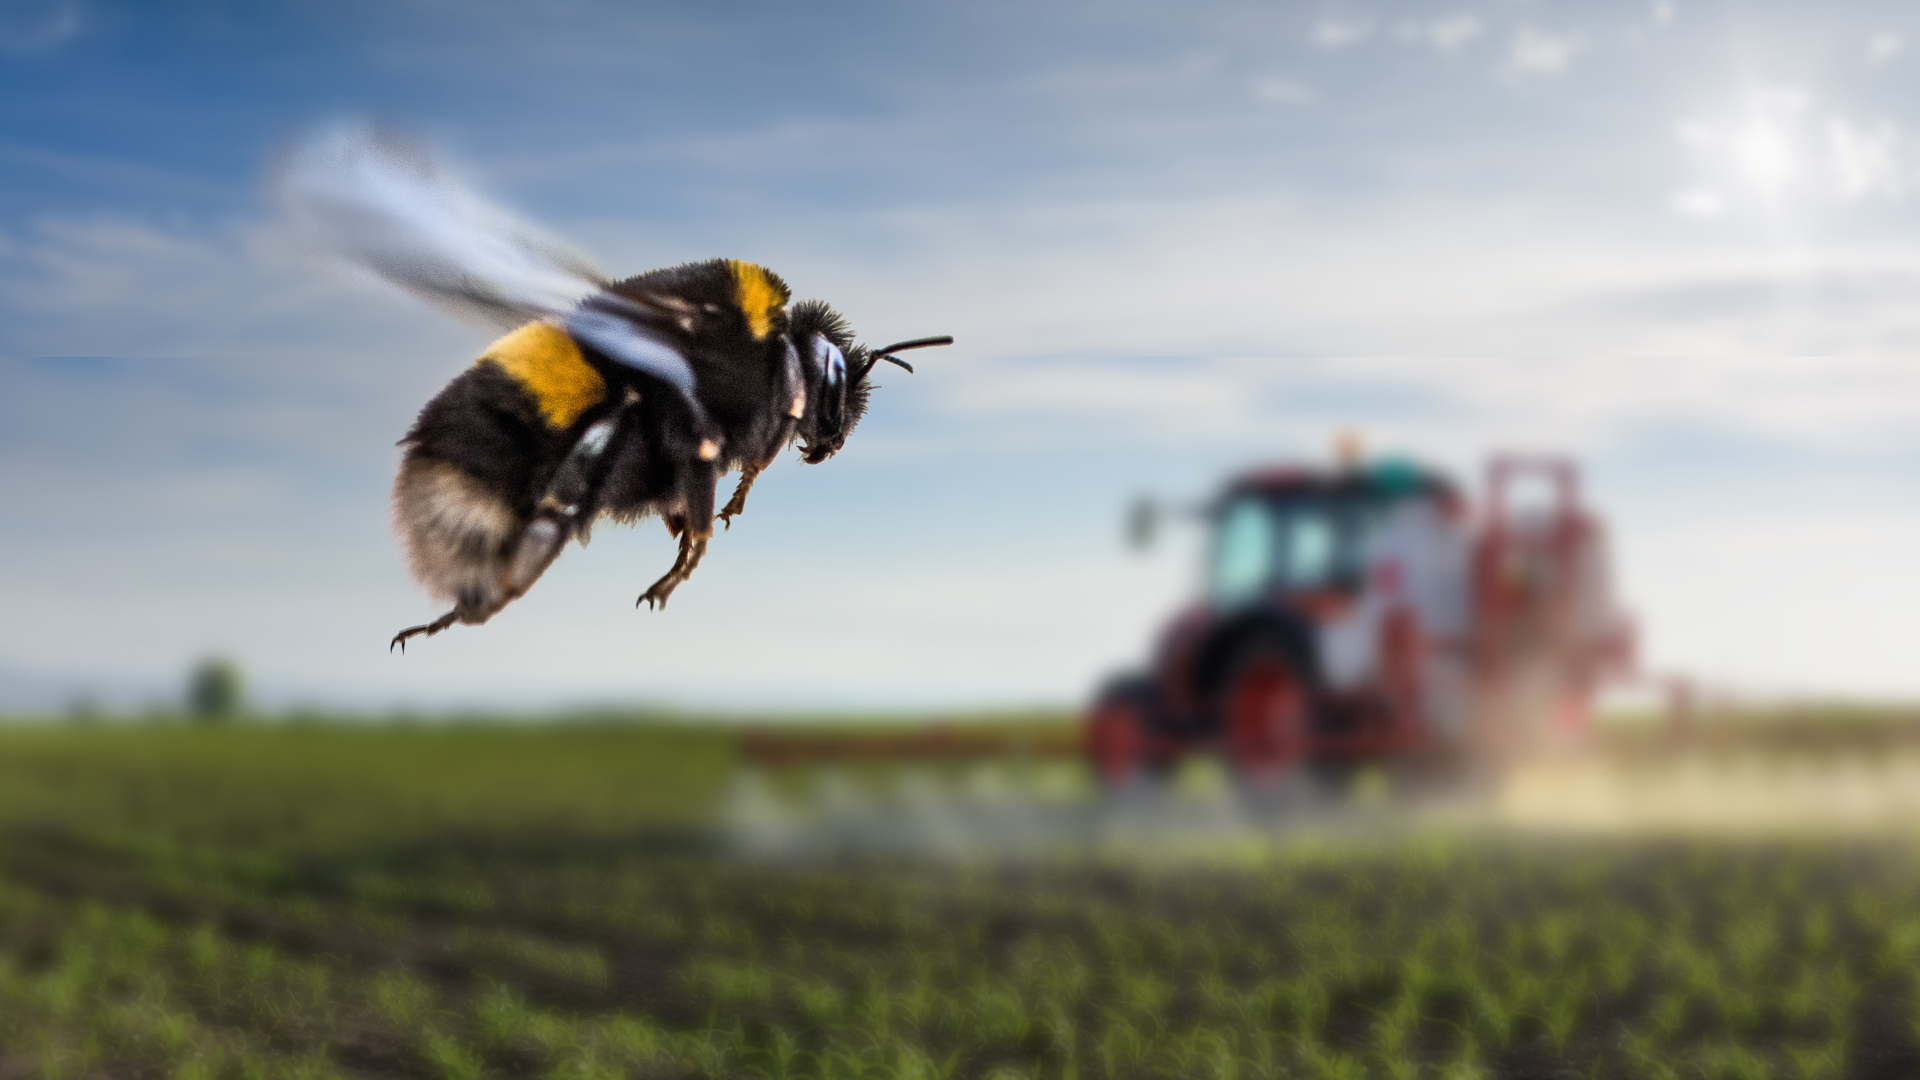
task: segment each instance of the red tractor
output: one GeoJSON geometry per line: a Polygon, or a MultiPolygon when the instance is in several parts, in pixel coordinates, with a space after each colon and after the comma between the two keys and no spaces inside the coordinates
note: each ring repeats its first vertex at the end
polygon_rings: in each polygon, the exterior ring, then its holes
{"type": "Polygon", "coordinates": [[[1484,495],[1476,507],[1448,477],[1407,461],[1385,460],[1328,467],[1270,467],[1237,476],[1202,512],[1212,526],[1204,595],[1174,617],[1161,636],[1148,671],[1116,677],[1100,693],[1085,718],[1085,750],[1103,786],[1116,790],[1165,776],[1189,752],[1216,752],[1249,792],[1272,793],[1341,786],[1364,764],[1423,765],[1438,775],[1497,766],[1542,743],[1577,741],[1587,728],[1589,703],[1598,681],[1630,664],[1631,632],[1611,597],[1603,529],[1580,501],[1577,469],[1554,458],[1501,457],[1489,464],[1484,495]]]}

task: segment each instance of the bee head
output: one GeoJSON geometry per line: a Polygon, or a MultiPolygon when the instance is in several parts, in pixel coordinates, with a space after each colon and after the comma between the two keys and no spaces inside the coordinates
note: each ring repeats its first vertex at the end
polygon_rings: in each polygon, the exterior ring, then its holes
{"type": "Polygon", "coordinates": [[[912,372],[911,366],[889,354],[895,351],[947,343],[952,339],[926,339],[903,343],[875,351],[856,345],[845,320],[819,301],[806,301],[794,306],[790,319],[789,341],[798,359],[804,396],[795,434],[802,440],[802,459],[809,464],[820,463],[837,452],[866,410],[871,387],[868,376],[879,361],[886,360],[912,372]]]}
{"type": "Polygon", "coordinates": [[[820,301],[805,301],[793,306],[789,323],[789,341],[798,360],[800,401],[796,403],[800,411],[795,433],[801,441],[802,457],[808,463],[819,463],[838,451],[865,408],[867,391],[852,378],[863,358],[844,319],[820,301]]]}

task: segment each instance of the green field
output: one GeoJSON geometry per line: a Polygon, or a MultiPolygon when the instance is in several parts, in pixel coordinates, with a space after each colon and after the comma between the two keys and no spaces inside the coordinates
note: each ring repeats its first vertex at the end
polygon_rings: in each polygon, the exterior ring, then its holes
{"type": "Polygon", "coordinates": [[[1011,862],[860,857],[784,861],[735,857],[713,824],[731,788],[734,737],[723,728],[656,724],[0,726],[0,1077],[218,1078],[363,1076],[722,1077],[1908,1077],[1920,1075],[1920,849],[1903,837],[1723,841],[1497,834],[1459,829],[1325,830],[1168,861],[1093,852],[1011,862]]]}

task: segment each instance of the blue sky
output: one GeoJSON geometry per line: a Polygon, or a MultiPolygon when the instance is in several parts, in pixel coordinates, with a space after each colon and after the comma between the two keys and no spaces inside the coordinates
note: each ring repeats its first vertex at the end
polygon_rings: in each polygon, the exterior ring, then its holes
{"type": "Polygon", "coordinates": [[[1277,456],[1323,456],[1340,430],[1471,473],[1491,449],[1544,447],[1580,455],[1610,522],[1650,667],[1751,690],[1878,696],[1920,694],[1911,641],[1920,600],[1920,305],[1919,18],[1895,3],[764,4],[208,3],[0,0],[0,610],[0,702],[56,702],[86,686],[133,701],[173,689],[193,656],[232,652],[269,702],[508,704],[647,699],[746,708],[1072,702],[1105,670],[1139,656],[1155,623],[1193,584],[1192,536],[1140,557],[1119,546],[1121,507],[1136,490],[1199,495],[1232,467],[1277,456]],[[497,620],[388,657],[387,636],[438,612],[407,580],[385,507],[397,436],[488,336],[316,261],[293,245],[263,191],[276,152],[341,117],[376,117],[422,132],[491,194],[572,240],[617,274],[718,254],[761,262],[844,311],[867,342],[952,332],[961,342],[884,383],[847,450],[824,466],[780,465],[665,614],[630,606],[672,555],[659,526],[602,530],[497,620]]]}

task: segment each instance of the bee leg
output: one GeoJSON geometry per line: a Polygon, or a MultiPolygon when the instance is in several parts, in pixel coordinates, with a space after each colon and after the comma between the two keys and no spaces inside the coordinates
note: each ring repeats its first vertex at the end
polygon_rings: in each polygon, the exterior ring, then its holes
{"type": "Polygon", "coordinates": [[[571,530],[549,512],[537,517],[525,527],[510,562],[497,575],[498,588],[486,599],[463,597],[453,610],[430,623],[401,630],[391,641],[390,650],[397,645],[404,653],[406,641],[416,636],[432,636],[454,624],[480,625],[508,604],[525,594],[557,556],[571,530]]]}
{"type": "Polygon", "coordinates": [[[680,538],[680,546],[676,561],[667,573],[650,587],[636,602],[636,608],[642,603],[663,608],[667,599],[678,585],[686,580],[698,565],[713,534],[715,488],[717,483],[717,476],[711,463],[702,461],[686,484],[684,513],[675,515],[666,521],[668,529],[680,538]]]}
{"type": "Polygon", "coordinates": [[[526,593],[557,557],[571,531],[570,527],[545,514],[531,521],[523,532],[512,561],[501,576],[501,590],[499,602],[478,619],[462,621],[479,622],[526,593]]]}
{"type": "Polygon", "coordinates": [[[395,635],[390,644],[390,652],[397,645],[404,654],[406,641],[416,636],[432,636],[445,629],[454,623],[460,611],[456,608],[430,623],[419,625],[404,629],[395,635]]]}
{"type": "Polygon", "coordinates": [[[731,518],[743,511],[747,494],[764,466],[756,463],[748,463],[742,466],[742,475],[733,493],[724,508],[719,512],[718,517],[724,527],[730,529],[731,518]]]}
{"type": "Polygon", "coordinates": [[[679,532],[680,541],[677,558],[669,571],[646,590],[636,602],[636,608],[642,603],[663,609],[668,599],[677,586],[688,578],[704,556],[708,541],[706,537],[696,538],[690,528],[679,532]]]}

